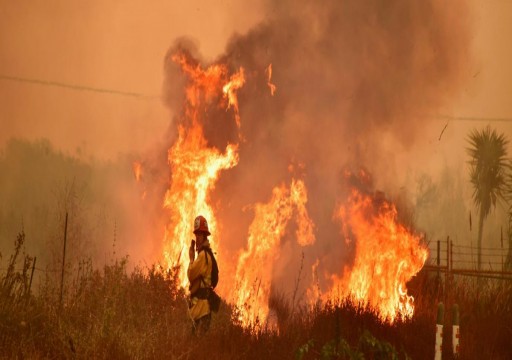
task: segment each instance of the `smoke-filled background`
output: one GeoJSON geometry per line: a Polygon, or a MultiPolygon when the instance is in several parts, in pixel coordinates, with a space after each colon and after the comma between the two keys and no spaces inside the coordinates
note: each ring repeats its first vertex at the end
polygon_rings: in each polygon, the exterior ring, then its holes
{"type": "MultiPolygon", "coordinates": [[[[293,282],[304,254],[306,268],[320,257],[323,271],[339,274],[350,258],[332,211],[345,195],[343,170],[365,168],[372,174],[375,188],[403,204],[418,231],[424,231],[428,241],[449,236],[460,244],[476,242],[477,230],[469,228],[469,213],[477,214],[471,202],[466,149],[468,131],[488,124],[509,136],[512,130],[512,66],[512,52],[508,43],[512,30],[512,3],[505,1],[363,1],[339,1],[221,2],[193,1],[154,2],[150,7],[142,1],[110,2],[92,1],[82,5],[43,1],[24,3],[0,1],[0,251],[5,258],[12,248],[17,231],[25,230],[27,251],[37,256],[40,266],[57,266],[60,255],[65,212],[69,212],[69,261],[91,256],[99,265],[127,253],[134,263],[160,261],[166,215],[161,206],[170,175],[166,152],[174,140],[182,106],[184,78],[168,58],[174,49],[186,48],[204,65],[220,60],[234,70],[246,68],[247,83],[239,92],[241,130],[245,140],[240,146],[240,163],[234,168],[223,172],[211,197],[222,235],[220,252],[234,259],[245,245],[255,203],[269,201],[273,187],[294,177],[304,179],[309,193],[308,211],[315,224],[316,245],[301,250],[293,240],[293,230],[282,241],[280,262],[275,266],[275,278],[293,282]],[[278,87],[275,96],[270,95],[265,70],[272,63],[272,82],[278,87]],[[133,161],[142,162],[142,182],[136,183],[132,168],[133,161]]],[[[227,142],[236,140],[235,124],[223,110],[212,112],[211,122],[205,123],[205,134],[211,145],[223,150],[227,142]]],[[[486,224],[483,241],[492,246],[499,245],[499,227],[508,223],[500,207],[486,224]]]]}

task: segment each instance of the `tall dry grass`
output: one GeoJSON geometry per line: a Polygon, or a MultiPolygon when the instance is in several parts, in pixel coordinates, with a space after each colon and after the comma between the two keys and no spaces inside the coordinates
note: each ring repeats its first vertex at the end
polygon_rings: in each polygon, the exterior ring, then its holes
{"type": "Polygon", "coordinates": [[[177,281],[174,273],[164,272],[157,266],[127,271],[127,258],[119,259],[97,270],[86,260],[81,262],[72,281],[67,282],[62,303],[60,303],[60,283],[50,276],[46,277],[37,291],[29,290],[30,269],[33,259],[23,252],[24,235],[20,234],[16,240],[14,253],[7,259],[0,259],[0,268],[7,264],[7,270],[0,274],[0,358],[151,359],[428,359],[434,358],[436,308],[439,301],[446,303],[444,343],[444,359],[453,358],[451,351],[451,305],[458,302],[461,310],[461,359],[512,359],[512,288],[507,282],[488,282],[485,291],[479,289],[473,282],[466,279],[453,279],[449,285],[428,273],[421,273],[408,285],[416,300],[416,312],[413,319],[383,325],[372,309],[364,306],[355,306],[345,299],[313,307],[301,306],[297,299],[288,299],[281,294],[273,294],[271,301],[272,313],[278,325],[278,331],[267,331],[263,326],[251,330],[245,329],[230,320],[233,309],[225,302],[213,319],[211,329],[204,338],[195,338],[191,332],[191,324],[186,315],[186,298],[184,292],[176,288],[177,281]]]}

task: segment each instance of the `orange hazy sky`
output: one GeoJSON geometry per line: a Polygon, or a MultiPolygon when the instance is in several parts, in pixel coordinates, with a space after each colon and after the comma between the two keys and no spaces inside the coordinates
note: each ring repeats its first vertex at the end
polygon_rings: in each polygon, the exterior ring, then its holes
{"type": "Polygon", "coordinates": [[[164,55],[177,37],[188,36],[197,40],[204,57],[212,59],[223,51],[226,41],[234,31],[244,32],[260,18],[259,3],[249,1],[242,3],[234,0],[212,1],[197,0],[147,1],[68,1],[50,0],[16,1],[0,0],[0,76],[6,76],[148,95],[153,98],[143,98],[79,90],[0,79],[0,147],[11,137],[47,138],[57,147],[74,153],[78,146],[88,154],[100,157],[114,157],[120,152],[143,150],[155,140],[160,140],[169,124],[170,115],[158,97],[162,87],[164,55]]]}
{"type": "MultiPolygon", "coordinates": [[[[166,52],[176,38],[186,36],[196,40],[204,57],[212,60],[223,52],[226,42],[234,32],[244,33],[264,18],[263,1],[219,0],[215,1],[193,0],[151,1],[134,0],[124,1],[69,1],[47,0],[18,1],[0,0],[0,149],[11,136],[32,139],[47,138],[58,148],[73,154],[78,150],[100,158],[115,158],[119,153],[143,151],[164,136],[171,117],[159,98],[163,79],[163,59],[166,52]],[[113,93],[102,93],[12,80],[5,77],[24,79],[141,94],[150,97],[136,97],[113,93]]],[[[473,47],[470,52],[474,55],[473,75],[457,101],[445,112],[445,116],[480,118],[512,118],[512,48],[510,40],[512,33],[512,0],[472,0],[473,47]]],[[[512,122],[494,121],[498,129],[512,136],[512,122]]],[[[486,125],[488,121],[466,121],[469,126],[486,125]]],[[[457,127],[447,129],[446,136],[452,136],[457,127]]],[[[459,126],[466,122],[458,119],[459,126]]],[[[445,125],[442,119],[440,129],[445,125]]]]}

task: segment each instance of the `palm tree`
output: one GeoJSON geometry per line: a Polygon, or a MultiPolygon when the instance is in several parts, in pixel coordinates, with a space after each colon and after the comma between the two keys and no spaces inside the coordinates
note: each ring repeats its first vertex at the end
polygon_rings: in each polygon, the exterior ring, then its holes
{"type": "Polygon", "coordinates": [[[506,175],[509,165],[507,162],[507,151],[508,139],[502,134],[498,134],[488,126],[481,131],[474,130],[469,134],[468,141],[470,146],[467,150],[472,159],[469,161],[470,167],[470,178],[474,188],[473,197],[474,204],[478,208],[479,212],[478,253],[478,269],[481,270],[481,251],[483,228],[484,221],[491,211],[491,207],[495,207],[496,201],[500,198],[504,200],[507,182],[506,175]]]}

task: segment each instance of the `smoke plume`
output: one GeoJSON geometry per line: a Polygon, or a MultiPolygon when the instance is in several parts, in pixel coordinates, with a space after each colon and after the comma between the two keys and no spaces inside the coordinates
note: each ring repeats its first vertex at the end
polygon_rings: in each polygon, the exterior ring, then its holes
{"type": "MultiPolygon", "coordinates": [[[[395,153],[414,151],[415,140],[428,125],[429,117],[455,98],[465,81],[470,34],[468,9],[464,0],[448,3],[438,0],[414,2],[406,0],[382,1],[378,0],[362,1],[355,0],[297,1],[268,2],[265,20],[245,34],[233,36],[216,62],[226,63],[233,72],[242,67],[247,75],[247,83],[239,92],[242,140],[240,147],[240,160],[238,165],[222,174],[211,199],[216,208],[223,239],[218,239],[225,256],[236,258],[238,251],[246,245],[248,227],[254,215],[251,205],[269,200],[273,186],[289,182],[292,176],[303,178],[309,191],[308,211],[315,224],[316,244],[304,249],[286,238],[292,237],[293,231],[281,241],[283,252],[274,278],[285,284],[293,284],[296,274],[286,273],[285,267],[296,273],[301,266],[301,251],[305,252],[305,267],[309,269],[316,257],[321,259],[323,271],[339,272],[345,249],[338,225],[333,220],[333,211],[336,203],[343,194],[343,170],[365,167],[374,175],[376,186],[387,192],[398,191],[395,179],[403,169],[395,163],[395,153]],[[278,88],[273,97],[267,84],[269,63],[273,70],[271,82],[278,88]]],[[[198,49],[187,39],[178,39],[165,58],[165,104],[177,114],[182,104],[184,77],[169,56],[179,50],[188,52],[203,65],[198,49]]],[[[228,143],[236,142],[237,131],[226,110],[212,107],[208,112],[205,135],[210,145],[223,150],[228,143]]],[[[184,121],[177,115],[171,128],[184,121]]]]}

